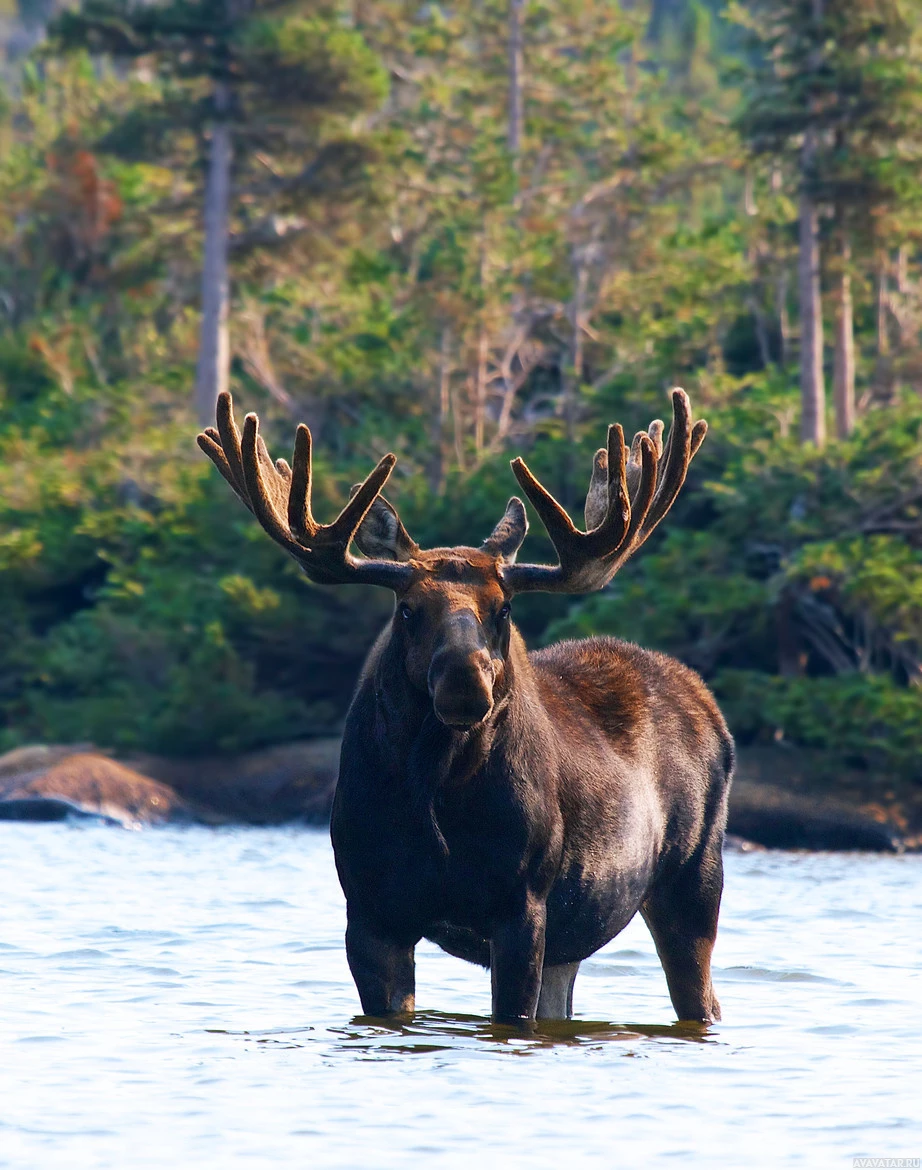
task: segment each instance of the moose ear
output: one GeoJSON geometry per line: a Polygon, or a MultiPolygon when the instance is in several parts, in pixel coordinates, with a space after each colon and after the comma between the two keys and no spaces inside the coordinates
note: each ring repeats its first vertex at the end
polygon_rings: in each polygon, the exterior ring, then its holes
{"type": "MultiPolygon", "coordinates": [[[[407,562],[419,551],[418,546],[409,535],[392,505],[379,494],[353,538],[362,555],[371,559],[407,562]]],[[[355,485],[350,494],[351,498],[360,485],[355,485]]]]}
{"type": "Polygon", "coordinates": [[[507,564],[512,564],[528,530],[528,523],[524,505],[518,497],[512,497],[508,503],[503,517],[494,529],[490,536],[481,546],[482,550],[500,559],[507,564]]]}

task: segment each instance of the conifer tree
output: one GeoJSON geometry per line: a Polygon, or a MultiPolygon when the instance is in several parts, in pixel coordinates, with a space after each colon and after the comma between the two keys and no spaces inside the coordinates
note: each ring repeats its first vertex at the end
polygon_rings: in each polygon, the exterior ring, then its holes
{"type": "MultiPolygon", "coordinates": [[[[754,150],[794,162],[799,173],[802,427],[803,440],[822,446],[825,431],[822,356],[822,315],[819,284],[822,215],[832,226],[823,243],[834,257],[827,266],[835,281],[835,349],[833,378],[837,435],[846,438],[855,422],[855,370],[852,277],[855,261],[882,253],[888,224],[899,207],[912,197],[922,139],[922,85],[917,31],[922,10],[918,0],[754,0],[747,10],[736,8],[736,15],[756,33],[762,56],[739,124],[754,150]]],[[[880,302],[886,276],[878,276],[878,298],[880,302]]]]}
{"type": "Polygon", "coordinates": [[[762,54],[739,125],[754,150],[790,159],[799,174],[798,230],[799,234],[798,282],[800,305],[801,437],[819,447],[825,444],[825,387],[823,369],[823,329],[820,283],[819,214],[814,190],[818,143],[823,128],[821,109],[824,57],[823,0],[754,0],[748,11],[737,9],[736,16],[756,34],[762,54]]]}
{"type": "Polygon", "coordinates": [[[118,131],[109,135],[110,149],[198,169],[200,149],[194,149],[179,163],[176,140],[190,137],[197,148],[207,140],[206,175],[201,195],[204,244],[201,271],[201,332],[195,391],[195,407],[201,421],[211,421],[216,396],[227,386],[229,363],[228,314],[229,302],[228,255],[234,184],[247,224],[246,239],[271,242],[305,226],[299,216],[278,217],[277,209],[292,210],[299,198],[334,197],[361,159],[353,133],[335,121],[374,107],[386,91],[386,77],[357,32],[342,25],[335,4],[270,0],[169,0],[151,5],[128,0],[88,0],[78,9],[64,12],[51,27],[52,46],[58,50],[83,49],[146,66],[158,79],[148,102],[128,111],[118,131]],[[330,134],[331,122],[341,135],[330,134]]]}

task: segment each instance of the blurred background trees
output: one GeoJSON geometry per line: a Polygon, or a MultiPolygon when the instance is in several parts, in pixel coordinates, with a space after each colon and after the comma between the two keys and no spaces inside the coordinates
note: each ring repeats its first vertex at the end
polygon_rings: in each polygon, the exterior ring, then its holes
{"type": "MultiPolygon", "coordinates": [[[[619,6],[597,0],[465,0],[449,5],[181,0],[152,6],[93,0],[56,18],[33,56],[7,60],[0,145],[0,747],[43,738],[178,753],[226,751],[337,729],[362,657],[391,605],[385,594],[314,587],[266,541],[193,448],[194,433],[225,379],[282,455],[300,418],[315,430],[319,507],[333,512],[384,450],[400,455],[393,496],[418,541],[479,543],[515,488],[507,458],[522,452],[572,509],[580,510],[593,452],[612,418],[633,430],[664,412],[668,387],[683,384],[713,428],[671,523],[603,593],[583,600],[523,597],[515,614],[533,643],[601,630],[679,654],[714,685],[740,741],[806,744],[837,762],[916,778],[922,703],[922,377],[918,169],[922,138],[922,4],[915,0],[753,0],[730,11],[686,0],[619,6]]],[[[551,555],[539,530],[532,529],[530,556],[551,555]]]]}

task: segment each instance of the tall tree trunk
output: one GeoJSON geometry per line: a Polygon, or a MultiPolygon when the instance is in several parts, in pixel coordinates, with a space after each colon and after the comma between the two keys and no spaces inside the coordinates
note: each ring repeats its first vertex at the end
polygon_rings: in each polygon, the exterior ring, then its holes
{"type": "Polygon", "coordinates": [[[508,27],[508,122],[507,145],[517,173],[521,146],[523,115],[523,79],[524,57],[522,19],[525,0],[509,0],[508,27]]]}
{"type": "Polygon", "coordinates": [[[838,275],[838,296],[834,364],[834,399],[837,436],[841,439],[848,438],[855,426],[855,370],[853,316],[850,263],[851,259],[850,240],[843,233],[841,244],[840,261],[841,269],[838,275]]]}
{"type": "MultiPolygon", "coordinates": [[[[814,202],[805,187],[801,192],[799,214],[799,271],[801,358],[801,387],[802,403],[801,436],[803,441],[821,448],[825,443],[825,388],[823,370],[823,330],[820,288],[820,257],[818,235],[818,213],[814,202]]],[[[813,153],[812,132],[808,132],[804,152],[804,171],[808,172],[813,153]]]]}
{"type": "Polygon", "coordinates": [[[453,393],[449,382],[448,388],[449,406],[453,424],[453,434],[455,458],[458,468],[464,474],[467,469],[466,465],[464,441],[464,423],[462,399],[462,395],[457,392],[453,393]]]}
{"type": "Polygon", "coordinates": [[[909,290],[908,264],[909,256],[909,249],[908,245],[904,243],[897,249],[896,270],[897,289],[900,294],[905,295],[909,290]]]}
{"type": "Polygon", "coordinates": [[[909,297],[911,292],[909,277],[909,246],[904,243],[898,249],[896,259],[896,286],[899,297],[899,312],[895,314],[898,330],[898,343],[901,351],[913,343],[913,330],[911,326],[912,317],[907,311],[909,297]]]}
{"type": "MultiPolygon", "coordinates": [[[[788,301],[788,292],[790,275],[786,264],[782,263],[777,272],[775,295],[779,334],[779,366],[785,369],[790,359],[790,325],[788,301]]],[[[783,189],[783,174],[780,165],[776,162],[771,171],[771,191],[777,193],[783,189]]]]}
{"type": "Polygon", "coordinates": [[[876,285],[876,339],[877,355],[875,377],[875,390],[880,401],[887,402],[892,398],[889,325],[888,321],[889,305],[889,292],[888,259],[885,252],[878,257],[878,267],[876,285]]]}
{"type": "Polygon", "coordinates": [[[487,382],[488,336],[485,324],[481,324],[478,337],[477,358],[477,366],[475,388],[474,444],[476,458],[478,462],[482,456],[485,443],[485,429],[487,382]]]}
{"type": "Polygon", "coordinates": [[[778,274],[776,289],[776,309],[778,318],[779,338],[780,344],[779,363],[782,369],[787,366],[790,356],[790,324],[788,306],[788,296],[789,274],[787,268],[782,266],[778,274]]]}
{"type": "MultiPolygon", "coordinates": [[[[825,387],[823,371],[823,330],[820,273],[819,229],[817,208],[810,191],[816,146],[816,130],[811,126],[805,132],[801,160],[801,187],[799,211],[799,279],[801,334],[801,394],[802,398],[801,435],[803,441],[822,448],[826,438],[825,413],[825,387]]],[[[823,0],[811,0],[812,15],[816,30],[816,46],[811,53],[811,70],[817,71],[822,63],[821,25],[823,18],[823,0]]],[[[811,98],[811,109],[815,109],[815,101],[811,98]]]]}
{"type": "Polygon", "coordinates": [[[754,294],[748,298],[747,303],[754,321],[757,342],[759,347],[760,357],[763,369],[767,369],[771,363],[771,349],[767,322],[764,311],[759,303],[757,294],[754,294]]]}
{"type": "Polygon", "coordinates": [[[211,126],[211,138],[207,171],[204,212],[204,252],[201,283],[202,311],[199,354],[196,374],[195,405],[199,420],[206,425],[213,421],[216,398],[229,386],[229,345],[228,322],[229,299],[228,264],[228,230],[232,152],[231,129],[227,116],[230,103],[229,88],[225,82],[215,84],[213,97],[215,116],[211,126]]]}
{"type": "Polygon", "coordinates": [[[876,287],[876,338],[878,355],[885,358],[889,355],[890,345],[887,317],[889,309],[889,282],[886,257],[882,256],[878,263],[878,267],[876,287]]]}
{"type": "Polygon", "coordinates": [[[429,465],[429,486],[434,495],[441,495],[445,485],[446,447],[446,431],[450,407],[450,371],[451,331],[448,325],[443,325],[441,332],[439,360],[439,376],[436,394],[435,408],[432,413],[431,436],[430,435],[431,453],[429,465]]]}
{"type": "Polygon", "coordinates": [[[489,270],[488,239],[491,224],[485,221],[481,244],[480,267],[480,284],[483,300],[478,329],[476,374],[473,388],[474,406],[474,433],[475,465],[479,465],[482,459],[485,445],[485,433],[489,345],[490,340],[487,327],[487,313],[489,270]]]}
{"type": "Polygon", "coordinates": [[[588,269],[584,259],[580,256],[577,261],[575,285],[572,308],[571,368],[565,375],[563,394],[563,410],[566,438],[562,471],[562,500],[567,508],[575,505],[575,469],[577,398],[578,390],[583,378],[584,350],[582,320],[584,314],[588,269]]]}
{"type": "MultiPolygon", "coordinates": [[[[763,368],[767,368],[771,361],[770,345],[765,316],[760,303],[761,267],[762,248],[753,242],[747,249],[746,256],[747,263],[753,274],[752,291],[747,300],[748,308],[752,314],[763,368]]],[[[754,182],[752,170],[748,169],[746,173],[744,192],[744,210],[747,215],[753,217],[759,213],[754,194],[754,182]]]]}
{"type": "MultiPolygon", "coordinates": [[[[519,226],[522,211],[521,178],[521,144],[524,114],[523,109],[524,42],[522,25],[525,0],[508,0],[508,115],[507,144],[512,163],[514,188],[512,205],[515,227],[519,226]]],[[[521,309],[524,298],[524,286],[515,281],[510,308],[513,319],[521,309]]],[[[525,274],[526,283],[529,277],[525,274]]]]}

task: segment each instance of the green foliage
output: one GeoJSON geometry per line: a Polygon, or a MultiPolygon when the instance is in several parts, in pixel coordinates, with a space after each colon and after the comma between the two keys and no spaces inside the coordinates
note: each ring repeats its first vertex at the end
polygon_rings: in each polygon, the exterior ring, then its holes
{"type": "Polygon", "coordinates": [[[917,747],[922,701],[922,410],[915,401],[867,416],[851,439],[823,453],[762,438],[756,379],[752,396],[713,414],[712,480],[695,485],[659,543],[631,562],[606,591],[578,603],[566,618],[549,626],[547,639],[599,632],[617,634],[682,657],[710,680],[741,742],[783,740],[824,750],[841,763],[922,779],[917,747]]]}
{"type": "Polygon", "coordinates": [[[835,678],[784,678],[756,672],[725,671],[713,681],[725,713],[739,739],[746,742],[759,738],[781,740],[822,750],[840,767],[861,768],[918,782],[922,779],[918,756],[919,728],[922,717],[922,689],[901,687],[885,676],[850,674],[835,678]]]}
{"type": "MultiPolygon", "coordinates": [[[[272,454],[286,455],[296,418],[314,430],[317,515],[329,519],[385,450],[401,457],[388,493],[421,544],[480,543],[515,487],[507,459],[518,452],[578,516],[593,453],[613,418],[630,432],[664,411],[668,386],[683,383],[712,428],[673,515],[604,593],[580,600],[536,595],[516,599],[516,619],[532,641],[610,632],[683,657],[713,684],[741,741],[786,740],[824,750],[831,761],[917,778],[922,608],[922,411],[911,388],[866,410],[853,437],[820,453],[794,442],[800,397],[785,340],[796,189],[787,170],[755,173],[737,130],[740,99],[764,81],[762,59],[738,54],[732,76],[726,68],[734,31],[700,3],[679,6],[648,36],[646,10],[580,0],[525,4],[524,116],[517,141],[508,131],[508,6],[503,2],[250,5],[226,21],[209,0],[140,6],[99,0],[62,15],[40,67],[27,65],[2,127],[0,239],[0,748],[31,740],[91,740],[103,746],[187,754],[231,751],[338,728],[364,654],[391,609],[387,594],[313,587],[266,538],[195,449],[190,397],[196,345],[202,147],[216,78],[234,86],[232,388],[243,409],[258,409],[272,454]],[[82,52],[86,47],[122,58],[118,70],[82,52]]],[[[897,331],[905,368],[919,361],[917,257],[910,254],[897,331]]],[[[912,199],[888,203],[887,247],[913,239],[912,199]]],[[[876,305],[855,275],[858,346],[874,344],[876,305]]],[[[535,524],[522,557],[543,561],[553,552],[535,524]]]]}
{"type": "MultiPolygon", "coordinates": [[[[141,463],[136,452],[115,442],[102,460],[88,455],[72,477],[44,450],[41,474],[23,483],[22,466],[6,460],[0,521],[5,634],[0,694],[8,742],[32,739],[89,740],[108,746],[184,753],[235,750],[330,729],[339,717],[366,645],[387,607],[365,600],[357,614],[347,598],[311,586],[250,528],[236,504],[192,457],[186,428],[163,437],[160,454],[141,463]]],[[[18,457],[32,462],[22,447],[18,457]]]]}
{"type": "Polygon", "coordinates": [[[316,18],[266,16],[248,21],[237,33],[236,45],[242,77],[253,80],[258,88],[255,95],[259,106],[284,104],[295,117],[314,107],[334,107],[344,113],[357,113],[367,106],[376,106],[387,95],[388,81],[380,62],[358,33],[316,18]]]}
{"type": "Polygon", "coordinates": [[[747,6],[730,6],[737,20],[750,31],[758,65],[750,77],[738,126],[756,152],[795,158],[803,149],[804,133],[812,133],[811,160],[801,180],[814,197],[835,205],[841,221],[882,243],[887,218],[914,201],[922,120],[922,87],[919,82],[920,20],[922,9],[917,0],[830,0],[818,5],[809,0],[754,0],[747,6]]]}

